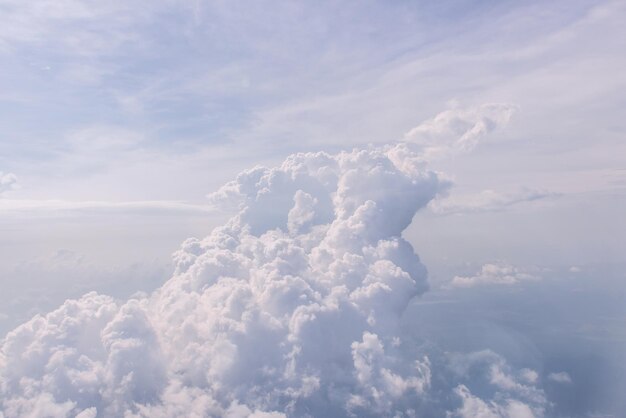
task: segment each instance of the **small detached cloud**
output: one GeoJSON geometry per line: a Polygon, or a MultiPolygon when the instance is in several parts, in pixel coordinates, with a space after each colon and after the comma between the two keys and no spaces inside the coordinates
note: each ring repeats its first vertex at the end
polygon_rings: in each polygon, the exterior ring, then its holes
{"type": "Polygon", "coordinates": [[[572,380],[569,374],[568,373],[563,371],[564,372],[554,372],[549,374],[548,376],[548,380],[558,383],[565,384],[571,384],[572,380]]]}
{"type": "Polygon", "coordinates": [[[555,193],[546,191],[527,189],[522,189],[514,192],[503,193],[492,190],[485,190],[476,194],[458,196],[454,195],[445,198],[432,201],[429,207],[435,214],[442,215],[484,212],[495,212],[505,210],[520,204],[542,200],[559,195],[555,193]]]}
{"type": "Polygon", "coordinates": [[[425,121],[405,134],[404,139],[409,142],[423,145],[425,158],[432,159],[470,151],[476,147],[482,140],[486,136],[497,129],[506,126],[517,109],[516,105],[505,103],[489,103],[472,107],[460,108],[457,103],[453,103],[451,108],[438,114],[433,118],[425,121]]]}
{"type": "Polygon", "coordinates": [[[0,171],[0,195],[7,191],[13,190],[17,185],[17,177],[15,174],[11,173],[6,173],[6,174],[0,171]]]}
{"type": "Polygon", "coordinates": [[[485,285],[511,285],[526,281],[536,281],[542,279],[538,276],[530,273],[512,265],[504,263],[497,263],[495,264],[484,264],[478,272],[472,276],[455,276],[447,287],[450,288],[466,288],[485,285]]]}

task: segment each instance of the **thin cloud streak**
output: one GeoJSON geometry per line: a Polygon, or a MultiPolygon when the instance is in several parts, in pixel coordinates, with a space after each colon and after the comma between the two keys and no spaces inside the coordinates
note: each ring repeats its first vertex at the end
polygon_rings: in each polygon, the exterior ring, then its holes
{"type": "Polygon", "coordinates": [[[8,213],[17,214],[25,216],[27,212],[35,212],[39,213],[44,212],[97,212],[108,211],[123,212],[131,214],[134,213],[141,215],[149,212],[207,213],[212,212],[216,210],[213,206],[192,204],[179,201],[128,201],[124,202],[106,201],[78,201],[56,200],[28,200],[4,199],[0,201],[0,213],[8,213]]]}
{"type": "Polygon", "coordinates": [[[560,193],[526,189],[505,193],[492,190],[485,190],[477,194],[465,195],[459,195],[453,194],[450,196],[435,200],[429,206],[433,213],[440,215],[454,215],[467,213],[490,212],[502,211],[516,207],[525,203],[542,201],[560,196],[560,193]]]}

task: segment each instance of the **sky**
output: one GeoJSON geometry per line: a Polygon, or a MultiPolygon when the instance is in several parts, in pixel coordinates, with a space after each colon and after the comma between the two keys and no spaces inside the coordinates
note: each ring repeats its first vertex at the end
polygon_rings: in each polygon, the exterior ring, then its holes
{"type": "Polygon", "coordinates": [[[39,416],[46,409],[54,416],[174,416],[193,409],[200,416],[306,416],[355,416],[550,417],[620,417],[626,410],[621,394],[626,390],[626,216],[626,72],[626,5],[620,1],[324,1],[312,2],[7,0],[0,3],[0,260],[0,416],[39,416]],[[272,336],[262,337],[268,325],[255,322],[220,335],[221,320],[201,328],[205,318],[231,317],[220,304],[223,292],[238,296],[251,317],[274,318],[272,336]],[[50,373],[51,360],[31,357],[14,367],[16,353],[37,346],[66,370],[91,370],[91,383],[50,373]],[[324,317],[312,307],[337,310],[335,319],[300,329],[298,315],[324,317]],[[160,371],[157,377],[126,368],[135,354],[147,357],[145,368],[160,371]],[[278,345],[284,358],[267,357],[265,366],[249,350],[259,344],[270,352],[278,345]],[[91,348],[76,343],[90,325],[102,330],[91,348]],[[395,298],[377,297],[367,277],[377,277],[395,298]],[[412,285],[386,275],[389,262],[409,275],[412,285]],[[351,341],[331,340],[348,323],[355,323],[351,341]],[[276,391],[264,394],[245,385],[246,379],[267,384],[276,391]],[[319,335],[329,342],[329,358],[317,357],[319,335]],[[135,335],[136,351],[115,351],[130,344],[123,332],[135,335]],[[92,366],[60,353],[81,352],[92,366]],[[78,396],[78,388],[91,385],[94,396],[78,396]],[[267,371],[249,375],[238,369],[243,365],[267,371]],[[61,332],[64,317],[73,318],[74,328],[61,332]],[[200,267],[209,259],[218,266],[208,274],[200,267]],[[360,285],[342,268],[363,273],[360,285]],[[105,312],[97,326],[89,321],[94,311],[105,312]],[[415,375],[401,375],[407,364],[417,364],[415,375]],[[342,375],[323,365],[336,360],[342,375]],[[387,218],[371,214],[370,200],[387,218]],[[209,370],[202,378],[190,372],[197,368],[209,370]],[[178,336],[182,320],[191,330],[178,336]],[[279,378],[266,370],[286,370],[279,378]]]}

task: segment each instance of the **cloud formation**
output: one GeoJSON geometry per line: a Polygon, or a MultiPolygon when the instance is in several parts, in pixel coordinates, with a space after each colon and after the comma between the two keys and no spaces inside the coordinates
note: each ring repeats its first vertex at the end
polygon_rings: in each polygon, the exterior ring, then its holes
{"type": "Polygon", "coordinates": [[[527,202],[532,202],[556,196],[555,193],[544,191],[528,189],[523,189],[518,191],[504,193],[491,190],[485,190],[477,194],[456,196],[458,195],[454,195],[441,199],[434,200],[429,206],[434,213],[442,215],[483,212],[501,211],[519,204],[527,202]]]}
{"type": "Polygon", "coordinates": [[[13,189],[17,184],[17,177],[12,173],[6,173],[6,174],[0,171],[0,195],[5,192],[13,189]]]}
{"type": "Polygon", "coordinates": [[[476,274],[472,276],[455,276],[449,284],[448,287],[471,287],[483,285],[512,285],[524,281],[531,281],[540,280],[539,276],[535,275],[509,264],[500,262],[493,264],[492,263],[484,264],[476,274]]]}
{"type": "Polygon", "coordinates": [[[570,376],[567,372],[553,372],[548,375],[548,379],[557,383],[570,384],[572,383],[572,380],[570,376]]]}
{"type": "Polygon", "coordinates": [[[44,410],[52,416],[151,416],[272,416],[317,414],[338,415],[390,415],[396,410],[409,415],[408,401],[422,395],[430,384],[430,365],[427,357],[405,358],[397,354],[399,317],[412,297],[427,290],[426,271],[409,243],[400,236],[416,212],[434,198],[443,186],[436,174],[415,165],[415,156],[403,146],[390,147],[330,155],[323,153],[293,155],[275,169],[256,168],[245,172],[210,196],[215,205],[238,205],[240,213],[203,240],[189,239],[175,255],[176,274],[151,296],[122,302],[94,293],[67,302],[47,316],[39,316],[9,333],[3,342],[0,360],[0,387],[3,411],[7,417],[35,414],[44,410]]]}
{"type": "Polygon", "coordinates": [[[485,350],[474,353],[455,355],[451,358],[450,365],[460,382],[453,390],[455,394],[461,401],[461,405],[448,415],[457,418],[511,418],[540,417],[544,415],[547,404],[544,392],[536,387],[538,376],[537,372],[531,369],[513,370],[502,357],[489,350],[485,350]],[[468,385],[472,385],[482,392],[490,391],[494,394],[492,399],[484,399],[473,394],[468,385]]]}
{"type": "Polygon", "coordinates": [[[214,210],[211,206],[194,204],[178,201],[90,201],[46,200],[29,200],[5,199],[0,202],[0,213],[16,213],[31,212],[44,213],[67,212],[119,212],[145,214],[151,212],[171,212],[194,213],[206,213],[214,210]]]}
{"type": "Polygon", "coordinates": [[[476,106],[463,108],[454,103],[451,108],[438,114],[434,117],[423,122],[405,134],[404,140],[419,144],[424,147],[424,154],[429,160],[449,155],[470,151],[475,148],[486,135],[498,128],[506,126],[517,109],[516,105],[505,103],[489,103],[476,106]]]}
{"type": "Polygon", "coordinates": [[[91,292],[76,300],[69,300],[48,315],[39,315],[7,334],[0,348],[0,416],[103,417],[257,417],[432,416],[543,417],[546,401],[542,390],[535,386],[537,373],[527,369],[517,372],[495,353],[471,353],[445,358],[403,343],[399,321],[410,300],[428,289],[426,270],[410,244],[401,235],[415,214],[449,185],[435,173],[425,168],[421,157],[404,144],[333,154],[321,153],[294,154],[276,168],[258,167],[244,172],[209,196],[213,205],[238,208],[235,216],[204,239],[188,239],[174,255],[175,275],[150,295],[139,294],[125,301],[91,292]]]}

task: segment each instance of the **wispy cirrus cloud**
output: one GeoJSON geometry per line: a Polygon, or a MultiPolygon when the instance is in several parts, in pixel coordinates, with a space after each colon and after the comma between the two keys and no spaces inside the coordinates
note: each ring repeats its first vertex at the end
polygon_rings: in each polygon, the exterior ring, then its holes
{"type": "Polygon", "coordinates": [[[192,204],[179,201],[78,201],[56,200],[28,200],[4,199],[0,201],[0,213],[11,214],[17,214],[22,216],[26,213],[31,212],[42,214],[48,213],[48,214],[68,212],[105,212],[110,211],[130,213],[135,213],[139,215],[151,212],[206,213],[215,211],[215,207],[208,205],[204,205],[192,204]]]}
{"type": "Polygon", "coordinates": [[[558,197],[559,193],[537,190],[525,189],[515,191],[502,193],[494,190],[484,190],[475,194],[458,195],[453,193],[449,196],[440,198],[432,202],[429,206],[432,211],[439,215],[445,215],[469,213],[503,211],[521,204],[543,200],[558,197]]]}

